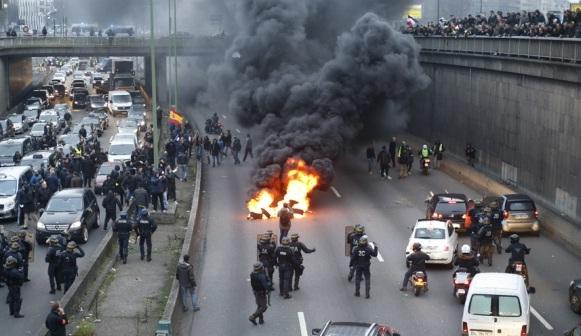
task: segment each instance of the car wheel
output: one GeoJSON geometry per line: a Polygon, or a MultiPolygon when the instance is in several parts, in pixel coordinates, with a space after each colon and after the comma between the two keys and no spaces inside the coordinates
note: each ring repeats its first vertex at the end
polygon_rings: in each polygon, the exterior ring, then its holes
{"type": "Polygon", "coordinates": [[[80,241],[80,243],[84,244],[88,242],[89,233],[88,229],[86,225],[85,224],[82,228],[82,233],[80,241]]]}
{"type": "Polygon", "coordinates": [[[569,300],[571,309],[576,313],[581,313],[581,300],[580,296],[576,293],[574,293],[570,296],[569,300]]]}

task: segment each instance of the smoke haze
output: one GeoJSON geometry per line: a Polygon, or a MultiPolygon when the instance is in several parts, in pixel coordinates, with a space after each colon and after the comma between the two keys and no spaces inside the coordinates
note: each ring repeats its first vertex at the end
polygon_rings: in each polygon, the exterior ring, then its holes
{"type": "MultiPolygon", "coordinates": [[[[359,136],[363,129],[369,134],[375,129],[368,125],[381,125],[384,131],[391,125],[384,121],[387,116],[399,126],[406,121],[402,108],[410,96],[428,85],[429,80],[419,65],[419,48],[411,37],[403,35],[393,30],[386,20],[376,14],[364,11],[373,9],[387,14],[385,6],[376,1],[363,1],[356,5],[351,1],[316,0],[242,0],[239,7],[238,20],[241,27],[225,57],[224,63],[209,70],[208,97],[223,97],[225,91],[230,93],[228,106],[242,125],[247,127],[258,126],[262,131],[266,141],[258,149],[257,167],[252,177],[255,187],[281,190],[281,173],[287,160],[292,157],[301,157],[322,175],[322,189],[328,187],[334,175],[332,162],[344,152],[347,145],[359,136]]],[[[400,16],[402,5],[394,6],[393,17],[400,16]]]]}

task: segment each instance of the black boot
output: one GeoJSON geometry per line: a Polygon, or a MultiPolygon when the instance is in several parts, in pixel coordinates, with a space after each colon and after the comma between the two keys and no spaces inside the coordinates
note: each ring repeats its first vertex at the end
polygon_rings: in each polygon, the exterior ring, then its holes
{"type": "Polygon", "coordinates": [[[360,292],[358,291],[356,291],[354,295],[357,297],[360,297],[360,292]]]}
{"type": "Polygon", "coordinates": [[[260,325],[264,324],[264,318],[262,314],[258,316],[259,320],[259,324],[262,324],[260,325]]]}
{"type": "Polygon", "coordinates": [[[249,320],[254,326],[257,326],[256,318],[254,314],[252,315],[250,315],[249,320]]]}

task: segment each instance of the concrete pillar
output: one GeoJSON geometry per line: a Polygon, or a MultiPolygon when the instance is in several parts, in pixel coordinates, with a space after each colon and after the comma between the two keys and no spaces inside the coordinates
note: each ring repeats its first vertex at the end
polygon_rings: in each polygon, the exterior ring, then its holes
{"type": "Polygon", "coordinates": [[[150,56],[146,56],[144,57],[145,87],[146,91],[151,95],[152,89],[152,81],[151,62],[151,58],[150,56]]]}
{"type": "Polygon", "coordinates": [[[5,117],[10,106],[10,91],[8,65],[8,60],[5,58],[0,58],[0,115],[5,117]]]}
{"type": "Polygon", "coordinates": [[[167,77],[168,73],[167,61],[165,56],[158,55],[156,59],[156,68],[157,72],[156,76],[157,80],[157,93],[158,105],[165,109],[169,102],[168,87],[168,81],[167,77]]]}

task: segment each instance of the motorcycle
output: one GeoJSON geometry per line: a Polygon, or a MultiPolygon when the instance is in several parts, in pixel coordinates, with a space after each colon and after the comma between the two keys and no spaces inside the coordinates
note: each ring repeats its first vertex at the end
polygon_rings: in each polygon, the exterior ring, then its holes
{"type": "Polygon", "coordinates": [[[464,268],[458,268],[455,273],[453,280],[454,289],[453,292],[454,296],[458,298],[461,304],[465,303],[466,298],[472,279],[472,275],[464,268]]]}
{"type": "Polygon", "coordinates": [[[414,273],[413,273],[409,281],[410,287],[414,293],[415,296],[419,296],[423,290],[425,292],[427,288],[427,281],[425,273],[422,271],[418,271],[414,273]]]}
{"type": "Polygon", "coordinates": [[[207,119],[205,125],[205,132],[209,134],[214,134],[218,135],[222,133],[222,130],[223,126],[220,122],[214,123],[212,119],[207,119]]]}
{"type": "Polygon", "coordinates": [[[528,271],[527,267],[525,263],[520,261],[515,261],[513,262],[512,262],[509,268],[509,272],[507,273],[517,274],[523,277],[524,280],[527,288],[529,288],[529,282],[528,271]]]}
{"type": "Polygon", "coordinates": [[[488,241],[490,242],[485,242],[479,245],[479,260],[482,265],[484,263],[484,259],[487,259],[488,263],[488,266],[492,266],[492,262],[494,249],[492,241],[488,241]]]}
{"type": "Polygon", "coordinates": [[[422,174],[427,176],[428,174],[429,176],[429,171],[431,162],[430,158],[423,158],[421,162],[422,170],[422,174]]]}

